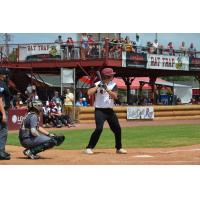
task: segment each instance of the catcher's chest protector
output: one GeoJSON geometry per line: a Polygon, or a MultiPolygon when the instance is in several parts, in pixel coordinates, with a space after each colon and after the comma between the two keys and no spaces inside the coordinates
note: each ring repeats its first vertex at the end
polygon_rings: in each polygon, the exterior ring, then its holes
{"type": "MultiPolygon", "coordinates": [[[[37,115],[34,113],[28,113],[25,117],[20,128],[19,132],[19,136],[20,140],[26,139],[31,137],[31,118],[33,115],[37,115]]],[[[39,125],[39,121],[38,119],[38,123],[39,125]]]]}

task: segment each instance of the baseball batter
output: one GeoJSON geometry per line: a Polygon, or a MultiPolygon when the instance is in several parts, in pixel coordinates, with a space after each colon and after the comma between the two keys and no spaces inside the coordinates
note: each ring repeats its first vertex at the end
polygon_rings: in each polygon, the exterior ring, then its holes
{"type": "Polygon", "coordinates": [[[34,102],[30,102],[28,105],[28,113],[24,119],[22,123],[22,125],[19,131],[19,138],[21,145],[25,148],[26,148],[23,152],[28,158],[33,159],[38,159],[40,158],[37,154],[41,152],[54,147],[54,146],[58,146],[64,141],[65,137],[63,136],[58,136],[54,134],[49,133],[48,131],[43,128],[39,126],[39,117],[40,113],[42,110],[42,104],[39,100],[34,102]]]}
{"type": "Polygon", "coordinates": [[[112,81],[115,74],[115,72],[110,68],[105,68],[101,71],[102,81],[97,82],[94,87],[93,87],[88,90],[88,95],[92,95],[95,94],[95,100],[94,104],[95,108],[95,118],[96,128],[92,134],[89,143],[86,148],[85,153],[88,154],[93,154],[93,150],[95,147],[99,139],[103,129],[104,122],[107,121],[110,127],[114,134],[115,138],[115,143],[116,153],[122,154],[126,154],[127,152],[126,150],[122,148],[121,137],[121,128],[117,117],[114,111],[113,112],[114,100],[117,99],[117,91],[118,89],[116,84],[112,81]]]}

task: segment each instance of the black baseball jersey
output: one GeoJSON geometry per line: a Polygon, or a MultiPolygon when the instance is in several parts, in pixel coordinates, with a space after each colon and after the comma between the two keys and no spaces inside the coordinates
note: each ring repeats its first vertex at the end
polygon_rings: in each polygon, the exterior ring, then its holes
{"type": "Polygon", "coordinates": [[[4,98],[3,99],[4,105],[5,110],[8,110],[10,107],[10,95],[11,97],[9,89],[7,85],[4,81],[0,80],[0,97],[4,98]]]}

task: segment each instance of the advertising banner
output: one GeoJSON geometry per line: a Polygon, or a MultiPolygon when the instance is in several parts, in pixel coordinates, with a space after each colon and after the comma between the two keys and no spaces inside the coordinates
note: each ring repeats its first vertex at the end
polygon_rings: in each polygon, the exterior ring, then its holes
{"type": "Polygon", "coordinates": [[[190,65],[189,69],[192,71],[200,71],[200,58],[190,58],[190,65]]]}
{"type": "Polygon", "coordinates": [[[122,55],[122,67],[133,67],[142,68],[146,68],[147,56],[145,53],[141,53],[127,52],[123,52],[122,55]]]}
{"type": "Polygon", "coordinates": [[[60,59],[61,57],[61,49],[59,44],[51,43],[53,44],[37,44],[21,45],[19,48],[19,59],[20,61],[27,60],[49,60],[60,59]]]}
{"type": "Polygon", "coordinates": [[[154,119],[154,108],[151,106],[146,106],[142,107],[127,107],[127,119],[154,119]]]}
{"type": "MultiPolygon", "coordinates": [[[[20,127],[24,118],[27,113],[27,109],[9,109],[8,118],[8,126],[9,130],[19,130],[20,127]]],[[[43,118],[41,114],[40,119],[40,125],[44,124],[43,123],[43,118]]]]}
{"type": "Polygon", "coordinates": [[[151,54],[147,54],[147,69],[152,69],[169,70],[174,70],[185,71],[189,71],[189,57],[187,56],[181,56],[183,55],[175,56],[165,55],[151,54]]]}

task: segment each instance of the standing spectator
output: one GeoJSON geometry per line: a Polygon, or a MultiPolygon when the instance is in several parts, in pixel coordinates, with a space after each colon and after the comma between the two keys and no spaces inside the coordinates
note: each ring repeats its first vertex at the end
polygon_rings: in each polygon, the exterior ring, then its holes
{"type": "Polygon", "coordinates": [[[81,40],[80,39],[81,47],[81,59],[85,60],[88,54],[89,49],[88,38],[86,33],[82,33],[81,40]]]}
{"type": "Polygon", "coordinates": [[[60,34],[57,39],[56,38],[55,43],[62,44],[63,43],[62,36],[60,34]]]}
{"type": "Polygon", "coordinates": [[[39,99],[39,97],[36,90],[33,90],[32,93],[32,95],[30,100],[33,101],[38,101],[39,99]]]}
{"type": "Polygon", "coordinates": [[[69,58],[70,59],[74,57],[73,54],[74,56],[74,42],[72,38],[70,37],[69,36],[66,42],[67,46],[67,58],[69,58]]]}
{"type": "Polygon", "coordinates": [[[139,53],[141,52],[141,42],[139,34],[136,34],[136,52],[139,53]]]}
{"type": "Polygon", "coordinates": [[[117,98],[117,84],[112,81],[115,73],[111,68],[104,68],[101,73],[103,81],[98,81],[100,82],[95,83],[94,87],[90,88],[88,91],[88,95],[92,95],[95,94],[95,104],[94,102],[95,110],[95,116],[96,128],[92,134],[89,143],[86,148],[85,153],[88,154],[93,154],[93,150],[95,147],[99,139],[103,129],[104,122],[107,121],[111,129],[114,133],[115,139],[115,143],[116,153],[124,154],[128,152],[122,148],[121,139],[121,128],[117,117],[113,109],[114,104],[114,100],[118,99],[117,98]]]}
{"type": "Polygon", "coordinates": [[[128,36],[127,35],[123,43],[123,50],[127,52],[133,52],[136,50],[133,49],[133,45],[130,40],[128,36]]]}
{"type": "Polygon", "coordinates": [[[187,50],[186,45],[185,47],[185,42],[183,40],[179,48],[182,54],[185,55],[187,50]]]}
{"type": "Polygon", "coordinates": [[[172,42],[169,42],[167,48],[167,50],[170,56],[171,55],[172,56],[173,55],[174,57],[175,54],[172,42]]]}
{"type": "Polygon", "coordinates": [[[56,91],[54,92],[54,96],[51,101],[55,103],[55,105],[57,101],[58,103],[58,100],[61,104],[62,102],[60,96],[59,98],[59,93],[60,92],[56,91]]]}
{"type": "Polygon", "coordinates": [[[66,92],[64,101],[64,105],[65,115],[68,115],[72,120],[73,118],[73,109],[74,95],[70,90],[71,89],[67,89],[66,92]]]}
{"type": "Polygon", "coordinates": [[[0,118],[1,116],[0,125],[0,160],[10,160],[10,154],[5,151],[5,147],[7,140],[8,129],[7,125],[8,121],[8,110],[10,107],[10,92],[5,80],[6,80],[6,75],[8,75],[8,70],[5,68],[1,68],[0,71],[0,118]]]}
{"type": "Polygon", "coordinates": [[[193,44],[194,43],[191,43],[189,48],[188,49],[188,53],[190,57],[196,57],[196,49],[193,44]]]}
{"type": "Polygon", "coordinates": [[[159,50],[159,44],[157,39],[155,39],[152,46],[153,46],[154,50],[154,53],[157,54],[158,54],[159,50]]]}

